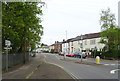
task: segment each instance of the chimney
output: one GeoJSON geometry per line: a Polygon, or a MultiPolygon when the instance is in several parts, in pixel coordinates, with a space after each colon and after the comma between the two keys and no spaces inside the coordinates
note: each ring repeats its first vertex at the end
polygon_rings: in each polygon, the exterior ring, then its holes
{"type": "Polygon", "coordinates": [[[63,42],[65,42],[65,39],[63,39],[63,42]]]}

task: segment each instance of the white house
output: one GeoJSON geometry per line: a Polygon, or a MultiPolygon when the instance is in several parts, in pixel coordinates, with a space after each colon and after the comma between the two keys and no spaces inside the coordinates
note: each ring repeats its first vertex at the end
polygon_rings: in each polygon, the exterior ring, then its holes
{"type": "Polygon", "coordinates": [[[68,46],[68,42],[64,40],[63,39],[62,46],[62,52],[64,52],[68,53],[68,49],[69,51],[68,46]]]}
{"type": "Polygon", "coordinates": [[[99,43],[101,39],[100,34],[101,33],[89,33],[91,34],[87,34],[80,36],[76,36],[78,37],[71,39],[73,40],[70,40],[69,44],[70,48],[69,46],[70,50],[70,52],[75,52],[85,50],[87,54],[91,54],[90,53],[91,50],[95,50],[95,49],[99,51],[101,51],[105,45],[100,43],[99,43]]]}

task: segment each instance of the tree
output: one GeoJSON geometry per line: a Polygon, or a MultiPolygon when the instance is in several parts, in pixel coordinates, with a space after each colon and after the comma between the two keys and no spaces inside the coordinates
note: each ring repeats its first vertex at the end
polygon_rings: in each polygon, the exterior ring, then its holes
{"type": "Polygon", "coordinates": [[[110,8],[106,9],[108,10],[102,10],[101,17],[100,18],[101,30],[102,30],[101,34],[102,40],[99,42],[106,44],[107,49],[110,50],[118,48],[117,47],[120,43],[120,36],[119,38],[120,34],[119,27],[118,29],[115,23],[116,19],[115,20],[115,15],[110,12],[110,8]]]}
{"type": "Polygon", "coordinates": [[[42,42],[41,47],[47,46],[49,45],[43,43],[42,42]]]}
{"type": "Polygon", "coordinates": [[[41,7],[38,7],[38,3],[32,2],[3,2],[2,5],[2,11],[3,9],[2,14],[2,46],[5,47],[4,43],[6,39],[11,41],[12,45],[12,52],[23,52],[27,51],[27,47],[30,46],[34,49],[36,44],[39,44],[40,39],[43,34],[43,28],[41,24],[40,26],[40,24],[42,20],[38,17],[43,14],[42,13],[41,7]]]}

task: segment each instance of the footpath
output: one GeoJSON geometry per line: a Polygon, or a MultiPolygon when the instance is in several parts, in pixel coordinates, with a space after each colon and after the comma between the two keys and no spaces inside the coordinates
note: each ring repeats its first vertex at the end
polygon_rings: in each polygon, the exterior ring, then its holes
{"type": "Polygon", "coordinates": [[[61,68],[59,67],[45,62],[44,59],[45,57],[43,55],[39,54],[35,57],[32,57],[32,58],[29,63],[26,64],[16,68],[11,68],[16,70],[12,70],[8,72],[4,73],[3,73],[2,77],[3,81],[5,80],[3,79],[72,79],[72,77],[65,71],[61,68]]]}
{"type": "Polygon", "coordinates": [[[61,59],[60,60],[71,62],[83,64],[94,65],[103,65],[110,66],[114,66],[118,65],[116,66],[120,65],[120,61],[118,60],[110,60],[100,59],[100,62],[98,63],[96,63],[96,59],[94,58],[87,57],[86,59],[82,59],[82,63],[81,60],[81,58],[67,57],[66,56],[66,60],[65,58],[64,60],[62,56],[57,56],[61,59]]]}

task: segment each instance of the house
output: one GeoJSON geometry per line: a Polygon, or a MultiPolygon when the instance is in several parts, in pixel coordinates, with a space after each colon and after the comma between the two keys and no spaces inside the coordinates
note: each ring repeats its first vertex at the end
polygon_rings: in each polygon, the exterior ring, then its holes
{"type": "Polygon", "coordinates": [[[69,52],[73,52],[82,51],[86,52],[86,54],[91,54],[91,51],[97,49],[95,50],[101,51],[105,45],[100,43],[99,43],[101,39],[100,34],[101,33],[89,33],[91,34],[87,34],[79,36],[76,37],[71,39],[70,41],[69,39],[68,45],[70,50],[69,51],[69,52]]]}
{"type": "Polygon", "coordinates": [[[49,46],[49,52],[54,52],[54,44],[53,44],[49,46]]]}
{"type": "Polygon", "coordinates": [[[54,51],[55,53],[62,52],[62,42],[56,41],[55,42],[54,47],[54,51]]]}
{"type": "Polygon", "coordinates": [[[62,52],[67,52],[65,53],[69,52],[68,43],[66,39],[66,42],[63,38],[62,47],[62,52]]]}

